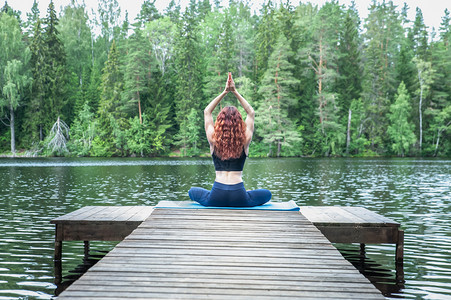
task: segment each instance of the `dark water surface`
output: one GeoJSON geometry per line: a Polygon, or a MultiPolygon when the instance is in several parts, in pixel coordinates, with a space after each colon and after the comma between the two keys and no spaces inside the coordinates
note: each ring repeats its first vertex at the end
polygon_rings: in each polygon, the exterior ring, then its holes
{"type": "MultiPolygon", "coordinates": [[[[244,171],[245,186],[249,189],[266,188],[272,190],[274,202],[293,200],[300,205],[323,205],[362,206],[401,223],[405,233],[404,265],[405,283],[397,282],[395,276],[394,245],[367,245],[365,257],[359,254],[359,245],[337,245],[342,254],[352,262],[390,298],[427,299],[451,299],[451,160],[427,159],[309,159],[297,158],[275,159],[252,159],[247,161],[244,171]]],[[[49,220],[87,205],[154,205],[161,200],[188,200],[187,191],[192,185],[210,188],[215,175],[210,159],[1,159],[0,166],[0,299],[48,299],[53,296],[57,287],[53,284],[53,251],[54,227],[49,220]]],[[[89,261],[83,261],[83,242],[65,242],[63,249],[63,275],[67,283],[113,247],[115,243],[93,242],[89,261]]]]}

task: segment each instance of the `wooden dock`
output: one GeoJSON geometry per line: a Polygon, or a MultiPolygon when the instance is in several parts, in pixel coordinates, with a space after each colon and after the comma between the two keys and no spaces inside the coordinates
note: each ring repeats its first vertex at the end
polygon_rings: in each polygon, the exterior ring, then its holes
{"type": "Polygon", "coordinates": [[[395,251],[395,262],[397,267],[401,267],[403,263],[404,232],[400,227],[400,223],[394,221],[362,207],[323,206],[301,206],[302,214],[308,218],[326,237],[331,243],[360,243],[363,252],[366,244],[380,244],[385,243],[392,244],[396,244],[395,251]]]}
{"type": "Polygon", "coordinates": [[[277,299],[281,298],[304,299],[384,299],[381,293],[343,257],[314,225],[299,212],[287,211],[192,209],[171,209],[155,208],[149,217],[102,259],[78,280],[59,295],[58,299],[232,299],[277,299]]]}

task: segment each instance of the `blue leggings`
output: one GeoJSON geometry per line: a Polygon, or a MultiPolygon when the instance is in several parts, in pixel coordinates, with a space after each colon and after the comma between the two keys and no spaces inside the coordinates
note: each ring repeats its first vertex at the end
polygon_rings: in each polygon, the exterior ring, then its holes
{"type": "Polygon", "coordinates": [[[199,203],[204,206],[231,207],[249,207],[261,205],[267,202],[271,199],[271,192],[266,189],[259,189],[247,191],[245,190],[243,182],[236,184],[230,185],[219,183],[215,181],[211,190],[212,191],[197,187],[192,187],[188,192],[190,199],[199,203]]]}

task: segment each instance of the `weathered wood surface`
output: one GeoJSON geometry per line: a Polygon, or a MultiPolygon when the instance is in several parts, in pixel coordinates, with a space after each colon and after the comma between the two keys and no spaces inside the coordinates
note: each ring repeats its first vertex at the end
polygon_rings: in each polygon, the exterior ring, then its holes
{"type": "MultiPolygon", "coordinates": [[[[403,265],[404,231],[400,229],[400,223],[394,221],[390,219],[362,207],[315,206],[301,206],[301,213],[315,225],[331,243],[353,243],[370,244],[387,243],[396,244],[395,255],[396,266],[403,265]]],[[[401,274],[402,270],[397,267],[397,272],[401,274]]]]}
{"type": "Polygon", "coordinates": [[[318,226],[348,226],[346,225],[369,227],[400,227],[399,223],[362,207],[329,206],[302,206],[301,209],[302,214],[313,223],[318,226]]]}
{"type": "Polygon", "coordinates": [[[51,223],[56,225],[56,241],[112,241],[121,241],[135,229],[151,214],[153,207],[147,206],[87,206],[73,212],[51,220],[51,223]]]}
{"type": "Polygon", "coordinates": [[[301,299],[384,299],[379,291],[345,259],[340,254],[320,232],[303,216],[298,212],[198,209],[157,209],[138,228],[57,298],[60,299],[244,299],[278,299],[282,298],[301,299]]]}

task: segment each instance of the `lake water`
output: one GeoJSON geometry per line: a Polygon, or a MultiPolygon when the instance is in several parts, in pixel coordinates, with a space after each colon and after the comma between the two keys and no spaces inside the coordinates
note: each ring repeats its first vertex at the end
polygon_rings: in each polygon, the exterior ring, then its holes
{"type": "MultiPolygon", "coordinates": [[[[394,258],[394,245],[367,245],[365,257],[359,255],[359,245],[337,245],[342,254],[352,262],[380,289],[390,298],[429,299],[451,299],[451,160],[435,159],[313,159],[300,158],[266,159],[251,158],[247,161],[244,171],[245,186],[249,189],[267,188],[272,191],[274,201],[286,201],[293,200],[299,205],[321,205],[362,206],[399,222],[405,231],[404,265],[405,283],[396,281],[394,258]]],[[[214,178],[214,169],[210,159],[179,159],[175,158],[135,159],[13,159],[1,158],[0,166],[0,299],[50,299],[58,287],[53,284],[53,257],[54,225],[49,224],[49,220],[87,205],[154,205],[161,200],[188,200],[187,191],[192,185],[210,188],[214,178]]],[[[116,244],[107,242],[92,242],[91,255],[88,261],[83,261],[83,242],[65,242],[63,250],[63,268],[64,284],[68,284],[116,244]]]]}

